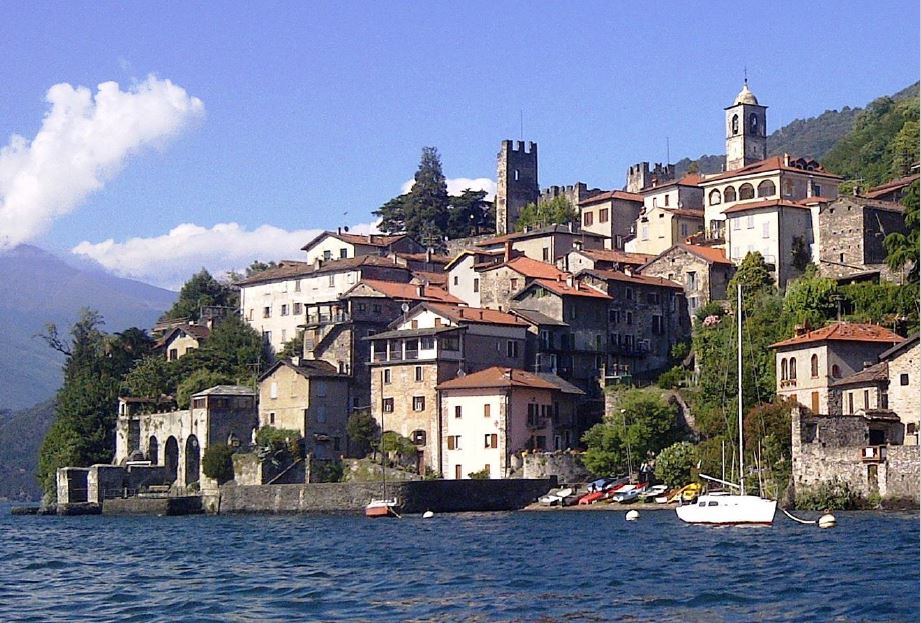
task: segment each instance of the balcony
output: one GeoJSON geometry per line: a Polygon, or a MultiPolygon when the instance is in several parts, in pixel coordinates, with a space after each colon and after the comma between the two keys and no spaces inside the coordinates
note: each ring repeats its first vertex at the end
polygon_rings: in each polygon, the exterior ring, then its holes
{"type": "Polygon", "coordinates": [[[331,313],[318,313],[308,314],[306,317],[306,324],[310,326],[319,326],[339,324],[349,322],[351,319],[349,314],[345,312],[335,312],[331,313]]]}
{"type": "Polygon", "coordinates": [[[527,424],[527,428],[530,430],[537,430],[547,428],[550,422],[549,417],[528,417],[527,424]]]}
{"type": "Polygon", "coordinates": [[[780,388],[794,388],[798,385],[796,379],[787,379],[785,380],[781,380],[779,384],[780,388]]]}
{"type": "Polygon", "coordinates": [[[887,446],[883,445],[879,446],[869,446],[861,448],[861,461],[865,464],[875,464],[884,463],[886,460],[887,450],[887,446]]]}

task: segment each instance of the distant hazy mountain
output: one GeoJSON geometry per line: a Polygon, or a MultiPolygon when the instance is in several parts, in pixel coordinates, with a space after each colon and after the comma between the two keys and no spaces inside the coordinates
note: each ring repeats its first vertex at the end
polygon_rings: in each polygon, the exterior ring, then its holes
{"type": "Polygon", "coordinates": [[[19,500],[37,500],[42,496],[36,477],[38,455],[42,440],[54,417],[54,400],[48,400],[30,408],[12,412],[8,411],[0,412],[0,499],[19,500]]]}
{"type": "MultiPolygon", "coordinates": [[[[833,148],[835,144],[848,135],[854,127],[854,121],[862,109],[845,107],[840,110],[828,110],[816,117],[795,120],[773,132],[767,137],[768,156],[786,153],[796,156],[810,156],[819,160],[833,148]]],[[[701,173],[719,173],[725,161],[725,155],[703,155],[696,159],[701,173]]],[[[919,87],[916,83],[891,96],[895,100],[917,97],[919,87]]],[[[687,171],[692,161],[689,157],[676,162],[676,173],[679,177],[687,171]]]]}
{"type": "Polygon", "coordinates": [[[93,307],[105,317],[105,331],[114,332],[134,326],[149,328],[174,301],[176,293],[136,281],[115,277],[100,268],[76,261],[72,264],[34,246],[22,245],[0,255],[0,409],[22,409],[52,397],[60,384],[63,359],[34,335],[42,331],[47,322],[55,322],[63,333],[68,330],[82,307],[93,307]]]}

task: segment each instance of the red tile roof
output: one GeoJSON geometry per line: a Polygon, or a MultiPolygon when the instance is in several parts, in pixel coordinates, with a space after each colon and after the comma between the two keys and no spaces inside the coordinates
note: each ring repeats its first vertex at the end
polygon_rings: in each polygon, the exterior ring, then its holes
{"type": "MultiPolygon", "coordinates": [[[[702,182],[707,183],[717,180],[721,180],[777,170],[794,172],[836,179],[843,179],[842,177],[831,173],[822,168],[818,163],[814,163],[816,168],[812,170],[808,170],[790,165],[784,164],[784,156],[777,155],[741,168],[705,178],[702,182]]],[[[790,162],[796,162],[796,159],[791,158],[790,162]]]]}
{"type": "Polygon", "coordinates": [[[642,203],[643,201],[643,196],[636,193],[632,193],[620,190],[614,190],[594,195],[584,200],[579,203],[580,206],[592,205],[613,200],[624,200],[642,203]]]}
{"type": "Polygon", "coordinates": [[[684,290],[681,285],[666,279],[662,278],[636,274],[629,275],[620,271],[592,269],[580,271],[579,275],[584,274],[589,274],[601,279],[630,283],[641,285],[667,287],[671,289],[684,290]]]}
{"type": "Polygon", "coordinates": [[[440,383],[435,389],[439,390],[460,389],[497,388],[519,387],[536,389],[559,390],[559,386],[541,378],[535,374],[519,369],[494,366],[489,368],[440,383]]]}
{"type": "Polygon", "coordinates": [[[373,255],[363,255],[357,257],[325,261],[320,264],[289,260],[282,260],[277,266],[257,273],[249,277],[236,282],[237,287],[274,281],[291,279],[325,273],[352,270],[368,266],[387,267],[397,270],[409,271],[406,267],[394,264],[392,260],[384,257],[373,255]]]}
{"type": "Polygon", "coordinates": [[[822,328],[773,344],[773,348],[783,347],[809,343],[829,341],[873,342],[895,344],[904,341],[902,337],[879,325],[841,322],[837,322],[822,328]]]}
{"type": "Polygon", "coordinates": [[[563,277],[567,274],[550,264],[543,262],[524,256],[518,256],[506,262],[494,264],[479,265],[476,269],[482,272],[496,269],[504,266],[509,268],[528,278],[532,278],[555,279],[559,277],[563,277]]]}
{"type": "Polygon", "coordinates": [[[872,188],[867,191],[864,196],[873,199],[879,197],[908,186],[919,179],[919,173],[905,177],[899,178],[878,186],[872,188]]]}
{"type": "Polygon", "coordinates": [[[704,211],[685,208],[680,208],[662,207],[660,208],[675,215],[689,218],[702,219],[704,218],[704,211]]]}
{"type": "Polygon", "coordinates": [[[602,234],[577,229],[571,230],[569,225],[562,225],[558,224],[527,231],[514,232],[490,238],[485,239],[475,243],[476,247],[487,247],[505,243],[506,241],[561,234],[576,236],[586,236],[598,238],[607,238],[602,234]]]}
{"type": "Polygon", "coordinates": [[[419,253],[395,253],[396,256],[407,260],[419,262],[424,262],[438,264],[446,264],[450,262],[452,258],[448,256],[444,255],[433,254],[429,255],[423,251],[419,253]]]}
{"type": "Polygon", "coordinates": [[[439,287],[447,287],[447,274],[441,272],[413,271],[413,275],[427,284],[439,287]]]}
{"type": "Polygon", "coordinates": [[[420,286],[409,283],[401,283],[369,279],[362,279],[357,285],[364,284],[390,298],[401,300],[442,302],[461,305],[464,302],[440,288],[432,286],[420,286]],[[418,292],[420,287],[424,288],[422,293],[418,292]]]}
{"type": "Polygon", "coordinates": [[[814,205],[824,203],[828,203],[834,201],[834,199],[828,197],[818,196],[814,196],[801,199],[795,201],[804,205],[814,205]]]}
{"type": "Polygon", "coordinates": [[[681,243],[676,246],[709,262],[721,264],[732,265],[732,261],[727,258],[723,249],[699,245],[685,244],[681,243]]]}
{"type": "Polygon", "coordinates": [[[780,207],[794,208],[808,210],[809,208],[801,203],[780,199],[749,201],[737,204],[722,211],[723,214],[732,214],[757,209],[780,207]]]}
{"type": "Polygon", "coordinates": [[[392,244],[406,237],[406,234],[390,235],[372,234],[364,235],[327,231],[320,234],[303,247],[302,250],[306,251],[314,246],[325,237],[329,236],[354,245],[362,245],[383,248],[388,247],[392,244]]]}
{"type": "Polygon", "coordinates": [[[610,300],[611,297],[591,287],[579,282],[575,282],[571,287],[566,281],[561,281],[546,279],[538,279],[533,282],[560,296],[575,296],[610,300]]]}
{"type": "Polygon", "coordinates": [[[527,327],[528,323],[514,315],[504,312],[492,309],[468,307],[439,303],[424,303],[427,308],[457,324],[492,324],[522,326],[527,327]]]}
{"type": "Polygon", "coordinates": [[[622,251],[606,249],[583,249],[576,252],[597,261],[602,261],[639,266],[649,261],[655,256],[647,254],[635,253],[630,253],[622,251]]]}

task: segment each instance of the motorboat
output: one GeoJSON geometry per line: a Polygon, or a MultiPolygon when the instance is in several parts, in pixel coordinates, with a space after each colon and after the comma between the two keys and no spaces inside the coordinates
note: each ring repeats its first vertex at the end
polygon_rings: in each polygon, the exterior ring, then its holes
{"type": "Polygon", "coordinates": [[[562,506],[563,500],[574,493],[572,488],[564,488],[562,489],[552,490],[538,499],[539,503],[546,506],[562,506]]]}
{"type": "Polygon", "coordinates": [[[666,493],[667,487],[664,485],[655,485],[648,488],[639,494],[639,499],[644,502],[650,502],[666,493]]]}

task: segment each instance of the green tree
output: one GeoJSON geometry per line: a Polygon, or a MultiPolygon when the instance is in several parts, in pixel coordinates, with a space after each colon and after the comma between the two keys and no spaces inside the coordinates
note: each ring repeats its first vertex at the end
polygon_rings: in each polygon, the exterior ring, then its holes
{"type": "Polygon", "coordinates": [[[773,274],[760,252],[754,251],[747,254],[739,265],[734,275],[730,280],[727,291],[732,294],[730,298],[734,303],[736,289],[740,284],[743,288],[743,303],[744,303],[772,290],[774,286],[773,274]]]}
{"type": "Polygon", "coordinates": [[[84,309],[71,329],[69,342],[60,337],[55,325],[48,325],[43,337],[51,347],[66,354],[64,381],[56,396],[55,419],[43,441],[39,458],[39,479],[46,496],[53,497],[56,490],[56,469],[67,466],[83,467],[98,463],[105,463],[111,460],[115,443],[114,435],[118,395],[123,376],[129,371],[136,359],[145,356],[149,351],[149,340],[142,331],[135,329],[114,335],[105,334],[101,329],[104,322],[101,316],[93,310],[84,309]]]}
{"type": "Polygon", "coordinates": [[[360,458],[366,456],[370,450],[373,442],[378,436],[379,427],[368,409],[367,410],[355,411],[348,419],[346,425],[346,431],[350,444],[349,450],[352,455],[360,458]]]}
{"type": "Polygon", "coordinates": [[[381,219],[378,225],[378,229],[383,232],[389,234],[406,233],[406,215],[408,195],[404,194],[389,200],[377,210],[372,213],[381,219]]]}
{"type": "Polygon", "coordinates": [[[226,444],[219,443],[207,446],[202,458],[202,471],[208,477],[217,480],[219,485],[234,479],[234,472],[232,456],[235,452],[234,448],[226,444]]]}
{"type": "Polygon", "coordinates": [[[303,357],[303,343],[304,335],[303,330],[297,330],[294,336],[288,340],[282,345],[282,349],[275,355],[280,359],[289,359],[293,357],[303,357]]]}
{"type": "Polygon", "coordinates": [[[176,392],[176,400],[177,404],[180,409],[189,409],[192,395],[215,386],[222,385],[233,384],[234,380],[230,377],[220,372],[199,368],[184,378],[178,385],[176,392]]]}
{"type": "Polygon", "coordinates": [[[696,466],[698,459],[696,446],[688,442],[678,442],[663,449],[656,458],[655,474],[657,479],[661,481],[669,487],[677,487],[688,483],[692,477],[692,471],[696,466]]]}
{"type": "Polygon", "coordinates": [[[583,456],[583,462],[586,468],[593,474],[600,476],[612,476],[622,472],[626,463],[626,452],[623,442],[622,434],[609,421],[593,425],[583,436],[582,441],[586,446],[586,450],[583,456]]]}
{"type": "Polygon", "coordinates": [[[405,233],[427,246],[439,247],[448,229],[449,211],[449,198],[440,156],[436,147],[423,147],[419,166],[414,176],[413,186],[408,193],[390,200],[373,213],[382,219],[378,228],[387,233],[405,233]]]}
{"type": "Polygon", "coordinates": [[[479,235],[483,232],[495,231],[495,212],[493,203],[485,200],[486,191],[466,189],[458,196],[450,196],[448,223],[445,233],[449,239],[453,239],[479,235]]]}
{"type": "Polygon", "coordinates": [[[415,457],[417,453],[417,449],[411,440],[393,431],[385,431],[381,437],[379,445],[379,450],[386,455],[396,455],[401,461],[415,457]]]}
{"type": "Polygon", "coordinates": [[[902,270],[906,265],[910,267],[908,274],[908,281],[912,283],[919,283],[919,261],[921,250],[919,246],[919,183],[916,179],[910,187],[902,202],[905,207],[904,221],[908,234],[897,232],[891,233],[885,238],[884,243],[887,253],[886,262],[890,269],[897,271],[902,270]]]}
{"type": "Polygon", "coordinates": [[[254,385],[256,379],[267,367],[271,357],[266,345],[259,334],[236,314],[232,314],[214,328],[203,345],[180,358],[176,363],[182,377],[186,377],[196,370],[203,369],[218,374],[232,382],[248,385],[254,385]]]}
{"type": "Polygon", "coordinates": [[[129,395],[137,397],[154,399],[154,407],[159,406],[161,400],[175,391],[175,385],[173,379],[172,366],[162,356],[154,355],[149,355],[136,361],[134,365],[124,378],[122,385],[129,395]]]}
{"type": "Polygon", "coordinates": [[[212,306],[237,307],[238,299],[236,290],[229,285],[217,281],[206,269],[202,268],[199,272],[192,276],[181,288],[178,299],[171,308],[164,314],[163,318],[169,320],[182,319],[199,320],[201,306],[212,306]]]}
{"type": "Polygon", "coordinates": [[[520,231],[526,227],[533,228],[545,227],[557,224],[564,224],[578,220],[578,213],[567,198],[562,196],[557,196],[546,202],[530,203],[522,208],[515,228],[520,231]]]}
{"type": "Polygon", "coordinates": [[[802,324],[812,327],[822,327],[827,320],[835,318],[838,308],[839,295],[837,285],[834,280],[818,276],[812,264],[812,269],[807,271],[803,276],[788,284],[783,301],[783,311],[795,324],[802,324]]]}

